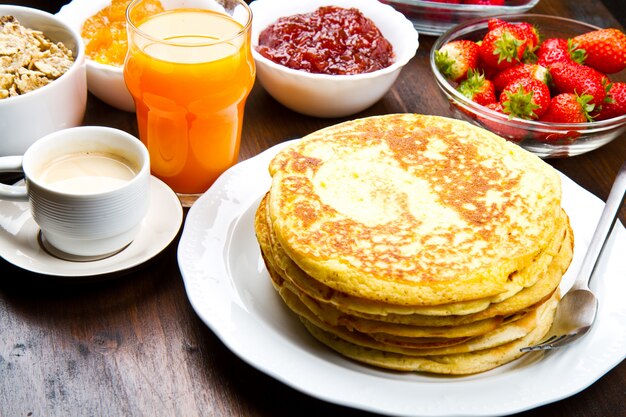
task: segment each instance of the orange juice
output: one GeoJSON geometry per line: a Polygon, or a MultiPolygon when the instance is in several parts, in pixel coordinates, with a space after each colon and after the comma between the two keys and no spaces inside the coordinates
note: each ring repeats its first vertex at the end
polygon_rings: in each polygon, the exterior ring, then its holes
{"type": "MultiPolygon", "coordinates": [[[[197,194],[206,191],[219,175],[237,161],[245,101],[253,85],[255,73],[254,61],[251,55],[249,30],[227,15],[209,10],[195,9],[175,9],[151,16],[140,22],[133,22],[134,29],[129,25],[129,50],[124,69],[125,81],[135,101],[139,135],[150,152],[152,173],[168,184],[175,192],[183,194],[197,194]]],[[[132,18],[132,10],[127,14],[132,18]]]]}

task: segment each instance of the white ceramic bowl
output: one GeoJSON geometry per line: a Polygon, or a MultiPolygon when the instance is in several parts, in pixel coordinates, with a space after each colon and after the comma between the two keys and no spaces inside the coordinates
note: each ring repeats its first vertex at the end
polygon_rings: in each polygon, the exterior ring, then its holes
{"type": "Polygon", "coordinates": [[[375,0],[267,0],[256,0],[250,4],[253,14],[252,37],[253,56],[257,65],[257,77],[263,87],[278,101],[292,110],[315,117],[341,117],[351,115],[368,108],[383,97],[396,80],[402,68],[416,53],[418,46],[418,34],[410,21],[390,6],[381,3],[375,0]],[[395,62],[389,67],[369,73],[350,75],[311,74],[305,71],[292,69],[276,63],[264,57],[255,50],[260,32],[281,17],[310,12],[327,5],[332,5],[346,8],[355,7],[374,22],[386,39],[392,44],[395,55],[395,62]]]}
{"type": "Polygon", "coordinates": [[[41,31],[52,41],[61,42],[72,51],[75,61],[66,73],[49,84],[25,94],[0,100],[0,156],[22,155],[31,144],[47,134],[61,129],[81,125],[86,108],[87,92],[84,50],[84,45],[78,33],[53,15],[40,10],[20,6],[0,5],[0,15],[11,15],[17,18],[22,26],[41,31]]]}
{"type": "MultiPolygon", "coordinates": [[[[135,112],[135,107],[132,97],[129,92],[124,81],[122,67],[113,66],[99,63],[86,57],[87,69],[87,79],[89,91],[104,102],[112,106],[125,111],[131,112],[135,112]]],[[[62,7],[56,16],[80,33],[84,22],[89,18],[111,3],[111,0],[74,0],[62,7]]]]}

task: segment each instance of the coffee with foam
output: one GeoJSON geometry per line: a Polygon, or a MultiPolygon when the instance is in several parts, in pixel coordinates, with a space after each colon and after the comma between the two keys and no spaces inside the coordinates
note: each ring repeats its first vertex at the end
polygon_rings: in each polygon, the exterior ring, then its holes
{"type": "Polygon", "coordinates": [[[51,189],[59,192],[75,194],[92,194],[105,192],[119,188],[135,177],[138,170],[131,162],[119,155],[107,152],[78,152],[62,156],[51,161],[44,166],[40,175],[40,181],[51,189]]]}

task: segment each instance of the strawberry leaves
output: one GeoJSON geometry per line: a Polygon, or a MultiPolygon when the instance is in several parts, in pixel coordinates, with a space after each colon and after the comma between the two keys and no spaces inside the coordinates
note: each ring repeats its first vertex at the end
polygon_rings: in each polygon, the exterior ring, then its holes
{"type": "Polygon", "coordinates": [[[484,74],[478,71],[470,70],[468,73],[467,79],[462,82],[457,89],[462,94],[471,100],[482,105],[487,105],[496,101],[495,92],[495,88],[492,82],[485,78],[484,74]]]}
{"type": "Polygon", "coordinates": [[[503,90],[500,96],[500,102],[505,113],[512,117],[517,117],[523,119],[531,119],[535,120],[542,116],[547,110],[550,104],[550,92],[546,84],[534,78],[527,77],[523,77],[508,84],[503,90]]]}

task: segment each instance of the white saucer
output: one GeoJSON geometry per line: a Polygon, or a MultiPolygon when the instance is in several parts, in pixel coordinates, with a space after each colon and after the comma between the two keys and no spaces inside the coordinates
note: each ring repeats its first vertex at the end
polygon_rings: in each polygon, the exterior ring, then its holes
{"type": "Polygon", "coordinates": [[[182,223],[183,213],[178,197],[167,185],[153,176],[151,182],[150,205],[147,215],[143,220],[138,234],[134,241],[118,253],[103,259],[79,262],[60,259],[50,254],[42,247],[38,238],[40,229],[31,216],[28,202],[18,202],[0,201],[0,256],[16,266],[35,273],[53,276],[74,277],[83,277],[103,275],[126,270],[142,264],[158,254],[170,244],[177,234],[182,223]]]}

